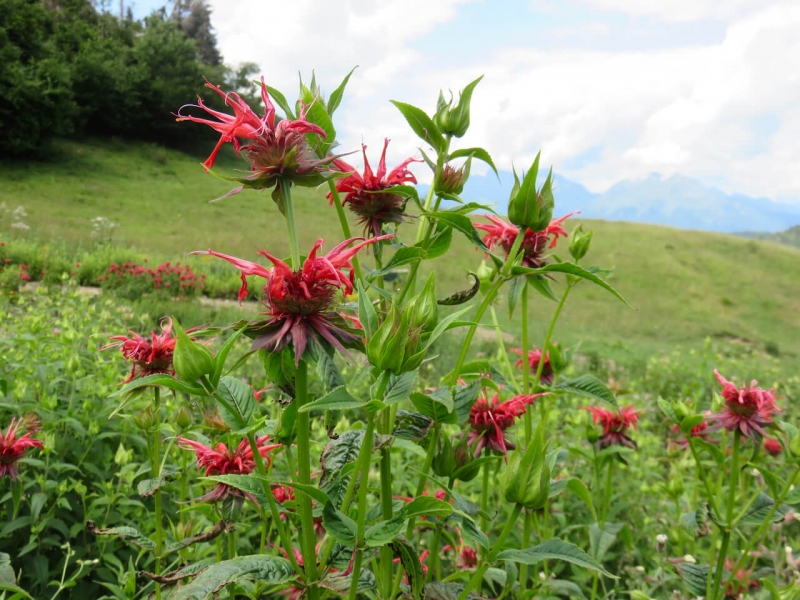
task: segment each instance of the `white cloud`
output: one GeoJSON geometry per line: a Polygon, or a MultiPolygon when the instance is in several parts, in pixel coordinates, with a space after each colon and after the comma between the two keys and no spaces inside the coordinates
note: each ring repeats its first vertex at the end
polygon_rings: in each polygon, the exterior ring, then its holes
{"type": "MultiPolygon", "coordinates": [[[[336,116],[343,150],[357,149],[362,141],[370,145],[370,154],[379,152],[383,137],[391,137],[390,161],[414,154],[419,143],[388,99],[400,99],[432,111],[440,88],[458,90],[481,73],[486,74],[473,97],[473,125],[463,144],[485,146],[501,168],[527,165],[542,147],[544,163],[599,192],[622,179],[642,177],[653,171],[682,174],[713,180],[727,191],[800,199],[800,40],[800,3],[777,2],[755,11],[766,2],[677,0],[671,3],[618,0],[579,0],[595,7],[652,15],[667,20],[711,18],[730,19],[726,35],[720,43],[647,51],[546,50],[533,47],[497,47],[475,64],[465,65],[454,59],[436,63],[414,48],[413,41],[436,32],[436,27],[454,18],[464,1],[428,2],[420,0],[320,3],[309,0],[278,4],[247,0],[226,3],[216,0],[214,20],[223,52],[229,61],[253,60],[260,63],[269,81],[292,92],[298,68],[305,74],[316,68],[325,89],[330,90],[353,64],[361,64],[348,89],[348,101],[336,116]],[[600,146],[599,157],[569,171],[570,160],[600,146]],[[779,125],[777,132],[760,132],[752,124],[766,114],[779,125]]],[[[486,23],[487,30],[501,30],[503,23],[486,23]]],[[[448,48],[448,54],[457,57],[459,46],[448,48]]]]}

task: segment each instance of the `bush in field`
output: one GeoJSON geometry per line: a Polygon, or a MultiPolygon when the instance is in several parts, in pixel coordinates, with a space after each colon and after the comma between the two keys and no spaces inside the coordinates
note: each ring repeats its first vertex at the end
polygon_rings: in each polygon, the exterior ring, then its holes
{"type": "Polygon", "coordinates": [[[104,275],[98,277],[98,281],[104,289],[112,290],[122,298],[133,299],[138,298],[145,294],[151,293],[183,299],[201,294],[204,287],[205,275],[197,275],[188,264],[174,263],[167,261],[152,268],[135,262],[126,262],[122,264],[113,263],[109,266],[104,275]]]}

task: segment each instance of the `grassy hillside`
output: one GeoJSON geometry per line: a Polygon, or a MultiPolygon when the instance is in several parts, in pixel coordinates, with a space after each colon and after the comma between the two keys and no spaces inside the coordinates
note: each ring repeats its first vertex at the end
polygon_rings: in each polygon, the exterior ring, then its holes
{"type": "Polygon", "coordinates": [[[800,225],[796,225],[784,231],[769,233],[753,231],[743,232],[737,235],[744,237],[779,243],[796,247],[800,247],[800,225]]]}
{"type": "MultiPolygon", "coordinates": [[[[621,360],[699,344],[708,337],[780,354],[785,364],[800,363],[800,279],[798,275],[799,249],[725,235],[619,222],[587,221],[584,226],[595,231],[594,244],[585,262],[615,269],[612,282],[635,309],[629,309],[598,288],[582,285],[567,306],[565,324],[557,334],[567,344],[583,341],[584,346],[621,360]]],[[[174,255],[208,247],[244,257],[254,257],[256,249],[265,248],[281,256],[289,252],[282,218],[268,193],[246,192],[216,203],[207,202],[226,193],[232,185],[203,172],[199,159],[145,144],[64,142],[57,143],[52,161],[44,163],[0,163],[0,207],[5,203],[6,213],[0,212],[0,235],[38,236],[41,240],[62,239],[73,245],[91,245],[91,219],[102,215],[118,224],[114,240],[150,252],[174,255]],[[11,229],[10,211],[21,205],[25,209],[30,230],[11,229]]],[[[302,246],[309,247],[318,236],[326,239],[328,249],[341,239],[337,218],[322,192],[302,189],[296,192],[302,246]]],[[[440,259],[425,264],[435,269],[446,292],[466,287],[465,272],[475,269],[483,256],[459,237],[446,261],[440,259]]],[[[553,305],[551,301],[537,298],[532,304],[532,333],[540,340],[553,305]]],[[[238,165],[229,157],[220,167],[233,169],[238,165]]]]}

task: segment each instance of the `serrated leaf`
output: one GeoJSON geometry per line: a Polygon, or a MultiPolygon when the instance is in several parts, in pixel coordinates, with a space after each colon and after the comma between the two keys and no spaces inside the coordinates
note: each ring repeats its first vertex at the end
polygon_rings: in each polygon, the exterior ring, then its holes
{"type": "Polygon", "coordinates": [[[472,408],[479,396],[481,388],[481,380],[477,380],[466,385],[460,385],[455,388],[453,399],[454,410],[458,418],[458,424],[464,424],[468,419],[472,408]]]}
{"type": "Polygon", "coordinates": [[[281,485],[293,488],[295,490],[305,494],[316,501],[322,506],[326,505],[330,500],[325,492],[313,485],[290,482],[279,482],[281,485]]]}
{"type": "Polygon", "coordinates": [[[567,482],[566,489],[585,504],[590,510],[594,518],[597,517],[591,496],[585,484],[580,479],[574,478],[570,478],[567,482]]]}
{"type": "Polygon", "coordinates": [[[157,478],[143,480],[138,483],[137,488],[137,493],[142,497],[150,497],[167,482],[166,478],[162,476],[157,478]]]}
{"type": "Polygon", "coordinates": [[[453,512],[453,508],[448,502],[429,496],[419,496],[413,500],[404,507],[404,517],[410,519],[422,516],[447,516],[453,512]]]}
{"type": "Polygon", "coordinates": [[[552,272],[559,272],[568,274],[588,280],[608,291],[620,300],[627,306],[632,308],[622,296],[612,286],[589,270],[572,263],[566,262],[559,262],[545,265],[538,268],[530,268],[519,266],[512,267],[511,271],[512,275],[537,275],[552,272]]]}
{"type": "Polygon", "coordinates": [[[438,211],[434,212],[425,212],[424,215],[429,218],[434,219],[443,227],[449,226],[465,235],[467,239],[480,249],[486,250],[487,248],[477,230],[469,217],[451,212],[445,211],[438,211]]]}
{"type": "MultiPolygon", "coordinates": [[[[323,578],[319,585],[322,588],[330,590],[342,596],[347,596],[351,587],[352,579],[352,575],[344,575],[338,572],[331,572],[323,578]]],[[[377,587],[375,576],[369,569],[361,568],[357,586],[357,592],[364,594],[374,591],[377,587]]]]}
{"type": "Polygon", "coordinates": [[[327,394],[299,408],[297,412],[306,413],[315,410],[346,410],[359,408],[367,404],[369,401],[360,400],[352,396],[343,385],[333,390],[327,394]]]}
{"type": "Polygon", "coordinates": [[[351,519],[336,509],[331,502],[326,503],[322,513],[323,525],[326,531],[335,541],[348,546],[353,546],[356,544],[358,531],[356,522],[351,519]]]}
{"type": "Polygon", "coordinates": [[[94,521],[87,521],[85,526],[87,531],[93,535],[100,536],[113,536],[120,537],[137,546],[149,550],[154,550],[156,546],[155,542],[148,537],[142,534],[138,529],[128,526],[123,526],[100,529],[96,527],[94,521]]]}
{"type": "Polygon", "coordinates": [[[255,498],[259,505],[266,507],[269,501],[264,492],[262,481],[260,477],[255,474],[226,474],[222,475],[210,475],[200,479],[224,484],[244,492],[255,498]]]}
{"type": "Polygon", "coordinates": [[[531,287],[535,289],[538,293],[547,298],[554,301],[558,301],[558,298],[553,291],[547,278],[543,276],[527,276],[526,280],[531,287]]]}
{"type": "Polygon", "coordinates": [[[397,410],[395,420],[395,428],[392,434],[397,438],[414,441],[418,441],[425,438],[433,425],[433,420],[429,417],[417,412],[410,412],[402,410],[397,410]]]}
{"type": "Polygon", "coordinates": [[[406,573],[409,586],[411,590],[412,596],[415,600],[420,600],[424,582],[424,575],[419,557],[413,545],[402,536],[399,536],[389,544],[391,550],[394,556],[399,559],[403,569],[406,573]]]}
{"type": "MultiPolygon", "coordinates": [[[[742,525],[760,525],[767,517],[775,503],[773,499],[763,492],[758,494],[757,498],[741,518],[738,523],[742,525]]],[[[771,518],[771,522],[776,523],[781,521],[785,518],[788,506],[784,505],[776,508],[771,518]]]]}
{"type": "Polygon", "coordinates": [[[559,382],[552,388],[556,390],[579,395],[608,403],[615,408],[619,410],[619,406],[613,392],[601,381],[596,377],[589,374],[585,374],[580,376],[559,382]]]}
{"type": "Polygon", "coordinates": [[[680,420],[670,402],[660,397],[659,397],[657,401],[659,408],[664,415],[673,422],[679,425],[680,420]]]}
{"type": "Polygon", "coordinates": [[[385,405],[390,406],[408,398],[416,380],[418,371],[414,371],[403,372],[400,376],[392,374],[390,377],[384,393],[382,400],[385,405]]]}
{"type": "Polygon", "coordinates": [[[378,316],[374,306],[370,300],[360,280],[357,283],[359,312],[358,313],[360,323],[364,329],[367,340],[371,339],[378,327],[378,316]]]}
{"type": "Polygon", "coordinates": [[[428,253],[422,248],[416,246],[412,246],[398,249],[385,266],[381,269],[370,272],[367,276],[367,280],[372,280],[387,274],[396,268],[410,263],[425,259],[428,253]]]}
{"type": "Polygon", "coordinates": [[[255,408],[255,399],[249,386],[239,379],[229,376],[225,376],[220,378],[216,393],[220,415],[226,424],[233,429],[239,430],[248,427],[251,423],[255,408]]]}
{"type": "Polygon", "coordinates": [[[580,567],[599,572],[609,577],[618,578],[607,571],[590,556],[573,544],[557,538],[552,538],[536,546],[523,550],[506,550],[499,553],[497,557],[500,560],[508,560],[527,565],[533,565],[545,560],[558,560],[565,561],[580,567]]]}
{"type": "Polygon", "coordinates": [[[454,424],[458,422],[458,416],[453,410],[453,401],[451,396],[448,405],[441,401],[445,398],[434,398],[432,395],[415,392],[410,395],[411,402],[420,413],[432,419],[436,422],[454,424]]]}
{"type": "Polygon", "coordinates": [[[234,345],[236,341],[240,338],[246,327],[240,327],[223,345],[216,354],[215,359],[215,369],[211,377],[211,383],[215,386],[217,386],[221,377],[227,357],[234,345]]]}
{"type": "MultiPolygon", "coordinates": [[[[459,600],[465,585],[451,582],[433,582],[424,585],[424,600],[459,600]]],[[[485,600],[485,598],[471,591],[467,596],[467,600],[485,600]]]]}
{"type": "Polygon", "coordinates": [[[155,374],[135,379],[108,397],[115,397],[126,394],[139,388],[150,386],[162,386],[184,392],[191,395],[198,395],[202,396],[207,395],[203,387],[187,384],[167,374],[155,374]]]}
{"type": "Polygon", "coordinates": [[[708,565],[701,565],[694,563],[682,562],[675,565],[688,591],[695,596],[705,596],[709,569],[708,565]]]}
{"type": "Polygon", "coordinates": [[[443,229],[427,240],[424,240],[415,246],[423,248],[427,254],[426,258],[429,260],[443,256],[450,248],[452,241],[452,228],[448,227],[443,229]]]}
{"type": "Polygon", "coordinates": [[[244,580],[253,581],[276,585],[288,582],[295,578],[295,574],[289,561],[280,557],[264,555],[239,556],[238,557],[213,564],[204,570],[190,583],[174,590],[170,600],[205,600],[212,597],[220,590],[229,584],[244,580]]]}
{"type": "Polygon", "coordinates": [[[317,370],[322,380],[327,391],[331,391],[334,389],[345,385],[345,381],[335,362],[333,357],[329,355],[326,351],[322,350],[318,352],[317,363],[317,370]]]}
{"type": "Polygon", "coordinates": [[[358,68],[358,64],[346,75],[341,83],[330,95],[327,102],[327,108],[328,112],[331,117],[340,104],[345,89],[353,72],[358,68]]]}
{"type": "Polygon", "coordinates": [[[369,547],[383,546],[393,541],[405,527],[406,521],[405,512],[400,512],[389,520],[381,521],[368,528],[365,534],[365,544],[369,547]]]}
{"type": "Polygon", "coordinates": [[[446,143],[440,131],[431,118],[422,110],[410,104],[392,100],[391,102],[398,108],[416,135],[426,142],[436,150],[438,154],[443,154],[446,150],[446,143]]]}
{"type": "Polygon", "coordinates": [[[622,530],[623,524],[617,523],[605,523],[603,528],[596,522],[589,526],[590,554],[598,563],[602,562],[605,555],[615,541],[620,531],[622,530]]]}
{"type": "Polygon", "coordinates": [[[284,95],[278,90],[270,86],[266,86],[269,94],[274,102],[283,110],[287,117],[291,120],[295,120],[294,114],[291,108],[284,95]]]}
{"type": "Polygon", "coordinates": [[[474,148],[467,148],[456,150],[450,154],[449,160],[450,159],[473,157],[487,164],[493,171],[499,179],[499,173],[488,152],[482,148],[476,147],[474,148]]]}

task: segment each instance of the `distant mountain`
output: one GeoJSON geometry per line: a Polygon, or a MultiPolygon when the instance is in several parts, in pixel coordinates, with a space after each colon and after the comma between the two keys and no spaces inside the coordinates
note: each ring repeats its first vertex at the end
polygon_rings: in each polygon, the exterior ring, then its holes
{"type": "MultiPolygon", "coordinates": [[[[665,178],[655,173],[644,179],[621,181],[602,194],[590,192],[585,186],[555,174],[556,217],[579,209],[585,218],[639,222],[666,225],[680,228],[724,232],[738,232],[745,231],[776,232],[800,224],[800,206],[777,203],[767,198],[755,198],[739,194],[727,194],[698,180],[678,174],[665,178]]],[[[509,193],[513,185],[512,172],[500,171],[500,182],[492,172],[482,176],[475,174],[471,176],[462,197],[467,201],[492,204],[499,213],[505,213],[509,193]]],[[[547,174],[540,173],[541,182],[547,174]]]]}
{"type": "Polygon", "coordinates": [[[783,231],[772,233],[752,231],[746,231],[737,233],[738,236],[770,241],[791,246],[800,247],[800,224],[783,231]]]}

